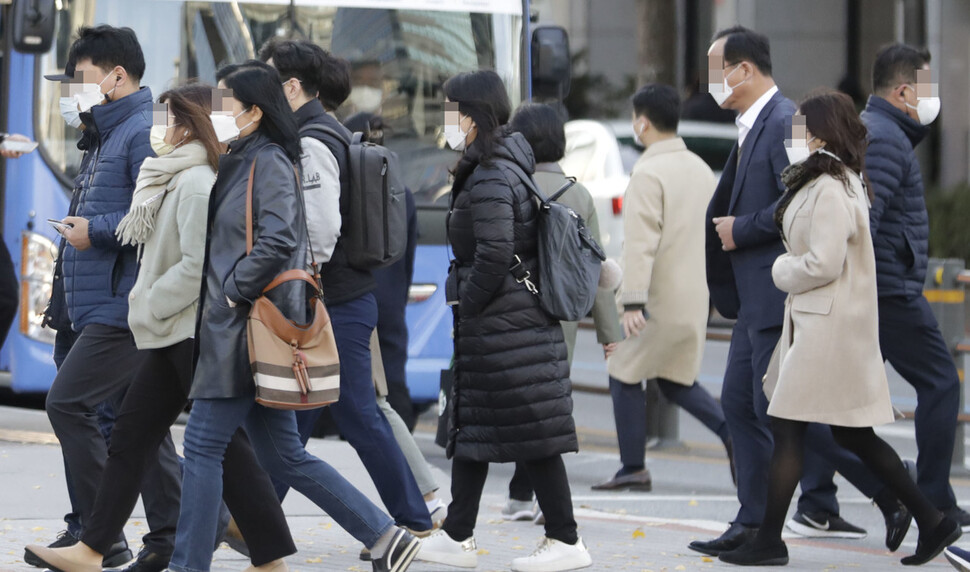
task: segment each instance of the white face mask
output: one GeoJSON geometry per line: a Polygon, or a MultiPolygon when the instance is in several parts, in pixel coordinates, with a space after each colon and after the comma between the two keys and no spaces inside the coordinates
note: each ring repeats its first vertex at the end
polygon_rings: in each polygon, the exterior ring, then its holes
{"type": "Polygon", "coordinates": [[[80,112],[75,97],[71,96],[72,97],[61,97],[59,100],[60,113],[62,117],[68,125],[76,129],[80,129],[82,122],[79,116],[80,112]]]}
{"type": "MultiPolygon", "coordinates": [[[[160,157],[171,153],[183,143],[185,138],[177,144],[173,145],[165,141],[166,136],[169,128],[178,126],[174,124],[170,126],[152,125],[150,132],[150,143],[152,148],[156,155],[160,157]]],[[[187,136],[187,130],[184,135],[187,136]]]]}
{"type": "Polygon", "coordinates": [[[645,146],[641,139],[642,132],[645,128],[644,124],[641,121],[640,125],[642,126],[638,130],[635,124],[634,129],[635,136],[634,141],[637,147],[643,148],[645,146]]]}
{"type": "Polygon", "coordinates": [[[210,120],[213,125],[215,133],[220,143],[228,143],[238,138],[240,134],[241,129],[244,129],[253,123],[252,121],[242,128],[238,127],[236,123],[237,118],[248,110],[245,110],[234,116],[222,114],[210,114],[210,120]]]}
{"type": "Polygon", "coordinates": [[[807,160],[811,154],[809,145],[815,138],[814,136],[803,144],[805,145],[796,145],[794,141],[792,146],[786,146],[786,153],[789,159],[789,163],[793,165],[807,160]]]}
{"type": "Polygon", "coordinates": [[[733,87],[728,84],[728,78],[736,72],[741,66],[737,65],[734,70],[727,74],[721,84],[709,84],[709,92],[716,102],[719,107],[723,105],[732,94],[735,88],[745,83],[747,79],[743,80],[733,87]]]}
{"type": "Polygon", "coordinates": [[[373,113],[377,112],[381,105],[383,100],[383,90],[374,87],[361,85],[353,87],[348,97],[350,101],[358,111],[373,113]]]}
{"type": "Polygon", "coordinates": [[[96,105],[101,104],[109,95],[115,91],[116,87],[114,87],[106,93],[101,93],[101,87],[105,81],[113,76],[108,75],[99,84],[88,83],[82,84],[82,90],[74,96],[80,112],[86,112],[96,105]]]}
{"type": "Polygon", "coordinates": [[[444,132],[447,144],[454,150],[461,152],[465,150],[467,137],[470,131],[463,131],[460,126],[461,118],[458,125],[445,125],[444,132]]]}
{"type": "MultiPolygon", "coordinates": [[[[937,96],[930,96],[932,97],[917,98],[917,105],[914,106],[906,102],[906,106],[916,111],[918,119],[922,125],[930,125],[937,117],[941,108],[941,99],[937,96]]],[[[912,86],[906,85],[907,87],[916,91],[912,86]]]]}

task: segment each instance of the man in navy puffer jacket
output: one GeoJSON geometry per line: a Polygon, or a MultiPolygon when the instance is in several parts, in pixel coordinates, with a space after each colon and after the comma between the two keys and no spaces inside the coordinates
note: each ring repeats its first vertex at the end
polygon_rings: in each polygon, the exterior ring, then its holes
{"type": "Polygon", "coordinates": [[[959,378],[953,361],[922,291],[927,267],[929,227],[922,178],[914,148],[925,136],[939,109],[939,99],[930,95],[928,52],[900,44],[883,47],[877,55],[873,68],[873,92],[861,117],[869,130],[869,144],[865,160],[866,168],[875,196],[870,213],[871,228],[876,259],[879,306],[880,345],[884,357],[915,388],[917,395],[915,430],[918,449],[917,471],[919,487],[933,503],[967,530],[970,525],[970,515],[958,507],[949,480],[951,461],[959,403],[959,378]]]}
{"type": "MultiPolygon", "coordinates": [[[[120,401],[140,360],[128,327],[128,297],[137,273],[136,249],[121,246],[114,234],[118,223],[128,210],[142,161],[153,154],[149,134],[152,123],[152,94],[138,85],[145,69],[144,57],[133,30],[102,26],[80,29],[68,59],[75,63],[74,80],[89,86],[74,98],[92,142],[75,183],[76,210],[63,221],[71,227],[64,231],[65,244],[62,259],[63,288],[72,329],[79,334],[58,371],[47,397],[46,409],[61,446],[74,494],[72,500],[83,524],[97,508],[95,499],[107,453],[105,441],[99,430],[95,408],[104,401],[120,401]]],[[[180,479],[175,449],[169,437],[162,445],[156,466],[149,468],[143,488],[150,532],[144,539],[146,549],[128,570],[140,572],[163,570],[174,547],[174,533],[178,518],[180,479]]],[[[127,551],[123,537],[110,552],[127,551]]],[[[60,547],[77,541],[63,538],[54,543],[60,547]]]]}

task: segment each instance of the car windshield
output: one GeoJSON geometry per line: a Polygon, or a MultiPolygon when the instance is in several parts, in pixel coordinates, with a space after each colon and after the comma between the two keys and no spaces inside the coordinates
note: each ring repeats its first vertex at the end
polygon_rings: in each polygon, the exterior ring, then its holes
{"type": "Polygon", "coordinates": [[[65,124],[58,113],[59,85],[39,78],[63,70],[74,31],[80,26],[104,22],[132,27],[141,41],[148,69],[142,81],[156,96],[174,84],[194,78],[214,85],[217,68],[255,57],[263,42],[275,36],[306,38],[352,63],[353,92],[336,113],[342,121],[357,113],[381,115],[385,145],[398,153],[406,184],[414,191],[418,204],[440,204],[449,186],[448,171],[457,162],[457,154],[445,148],[442,134],[443,108],[442,84],[450,75],[481,68],[495,69],[504,79],[514,106],[522,99],[522,33],[521,3],[517,0],[502,0],[486,3],[476,0],[450,0],[446,5],[438,0],[373,0],[373,8],[346,7],[341,4],[360,6],[361,1],[306,0],[288,4],[277,2],[203,2],[172,0],[60,0],[55,47],[38,61],[36,132],[48,161],[67,183],[77,172],[81,154],[74,146],[81,133],[65,124]]]}

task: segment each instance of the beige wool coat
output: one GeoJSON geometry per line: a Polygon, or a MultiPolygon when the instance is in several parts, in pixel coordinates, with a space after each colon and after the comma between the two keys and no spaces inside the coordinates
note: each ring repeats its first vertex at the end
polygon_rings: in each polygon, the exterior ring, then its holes
{"type": "Polygon", "coordinates": [[[619,305],[644,304],[649,314],[646,326],[639,334],[620,342],[608,362],[608,373],[624,383],[637,383],[646,379],[661,378],[685,385],[693,384],[700,369],[709,312],[709,295],[706,278],[705,257],[705,214],[716,185],[715,175],[702,159],[688,150],[680,137],[653,143],[635,164],[624,198],[624,239],[622,259],[623,277],[618,296],[619,305]]]}
{"type": "Polygon", "coordinates": [[[772,268],[772,277],[777,287],[788,294],[782,335],[777,352],[778,379],[774,388],[765,385],[770,400],[768,414],[780,418],[852,427],[864,427],[893,422],[894,418],[886,374],[879,346],[877,293],[875,261],[869,226],[868,200],[858,174],[847,172],[851,189],[830,175],[820,176],[798,191],[784,214],[783,225],[787,253],[776,260],[772,268]]]}

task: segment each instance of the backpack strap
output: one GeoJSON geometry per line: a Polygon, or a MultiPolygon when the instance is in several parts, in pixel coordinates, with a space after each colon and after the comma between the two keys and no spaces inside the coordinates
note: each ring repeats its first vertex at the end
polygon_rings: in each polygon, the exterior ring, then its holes
{"type": "Polygon", "coordinates": [[[352,144],[361,144],[363,135],[361,132],[353,132],[351,140],[347,140],[343,135],[331,127],[317,123],[307,123],[299,129],[299,135],[302,137],[306,136],[318,139],[325,136],[328,136],[338,141],[349,149],[352,144]]]}
{"type": "Polygon", "coordinates": [[[549,201],[556,201],[577,182],[575,177],[567,177],[566,183],[561,186],[554,194],[550,196],[549,201]]]}

